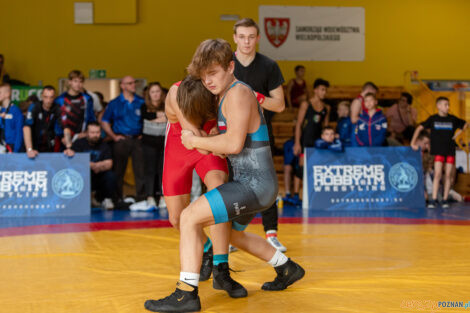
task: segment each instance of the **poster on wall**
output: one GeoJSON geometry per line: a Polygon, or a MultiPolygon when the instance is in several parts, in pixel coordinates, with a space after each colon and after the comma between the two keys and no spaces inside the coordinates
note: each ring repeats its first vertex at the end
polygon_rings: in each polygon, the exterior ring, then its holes
{"type": "Polygon", "coordinates": [[[259,19],[260,35],[259,52],[277,60],[316,61],[363,61],[365,56],[365,11],[363,7],[318,7],[296,6],[264,6],[259,6],[259,19]]]}

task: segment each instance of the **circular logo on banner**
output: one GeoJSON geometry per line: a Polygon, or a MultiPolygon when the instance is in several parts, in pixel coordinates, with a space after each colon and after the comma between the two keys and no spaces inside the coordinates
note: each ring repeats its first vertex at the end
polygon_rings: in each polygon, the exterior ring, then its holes
{"type": "Polygon", "coordinates": [[[405,162],[401,162],[392,166],[389,172],[389,180],[393,188],[401,192],[408,192],[412,190],[416,187],[418,180],[418,175],[416,169],[409,164],[405,162]]]}
{"type": "Polygon", "coordinates": [[[82,176],[76,171],[72,169],[63,169],[54,175],[52,182],[52,188],[55,194],[61,198],[70,199],[75,197],[79,195],[82,191],[84,186],[84,182],[82,176]]]}

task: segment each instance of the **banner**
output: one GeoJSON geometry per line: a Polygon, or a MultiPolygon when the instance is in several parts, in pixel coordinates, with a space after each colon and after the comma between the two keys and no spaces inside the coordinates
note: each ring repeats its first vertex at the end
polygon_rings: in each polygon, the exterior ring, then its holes
{"type": "Polygon", "coordinates": [[[21,102],[26,101],[28,97],[34,94],[40,99],[41,99],[41,95],[43,87],[37,86],[12,86],[12,93],[11,97],[12,101],[15,105],[17,105],[21,102]]]}
{"type": "Polygon", "coordinates": [[[88,153],[77,153],[72,159],[60,153],[42,153],[35,159],[29,159],[26,154],[0,154],[0,217],[51,216],[81,216],[90,214],[90,158],[88,153]]]}
{"type": "Polygon", "coordinates": [[[316,7],[294,6],[259,6],[259,19],[260,35],[259,52],[277,60],[318,61],[363,61],[365,53],[365,12],[363,7],[316,7]]]}
{"type": "Polygon", "coordinates": [[[422,164],[420,152],[413,150],[409,147],[360,147],[356,148],[346,148],[345,152],[341,153],[310,148],[306,149],[307,170],[304,185],[307,191],[307,199],[303,198],[308,202],[308,209],[346,210],[400,208],[415,209],[420,209],[425,207],[422,164]]]}

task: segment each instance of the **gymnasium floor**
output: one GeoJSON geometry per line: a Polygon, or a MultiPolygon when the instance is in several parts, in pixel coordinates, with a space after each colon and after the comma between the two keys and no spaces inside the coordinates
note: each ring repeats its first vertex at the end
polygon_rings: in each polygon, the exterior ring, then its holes
{"type": "MultiPolygon", "coordinates": [[[[282,212],[279,238],[288,248],[288,255],[305,267],[307,274],[302,280],[282,292],[266,292],[260,290],[261,284],[275,276],[271,267],[241,251],[230,254],[231,267],[239,272],[231,274],[249,290],[248,298],[233,300],[223,292],[212,290],[211,281],[199,284],[203,312],[449,312],[470,312],[464,306],[470,301],[470,205],[454,205],[447,213],[440,210],[407,210],[332,212],[309,211],[288,207],[282,212]],[[444,308],[438,303],[463,307],[444,308]]],[[[113,312],[124,313],[146,312],[142,305],[146,299],[167,296],[174,288],[178,273],[178,235],[158,213],[131,213],[127,211],[104,212],[95,209],[90,217],[64,218],[22,218],[0,219],[0,313],[35,312],[57,313],[70,312],[90,313],[113,312]]],[[[259,218],[248,230],[262,235],[259,218]]]]}

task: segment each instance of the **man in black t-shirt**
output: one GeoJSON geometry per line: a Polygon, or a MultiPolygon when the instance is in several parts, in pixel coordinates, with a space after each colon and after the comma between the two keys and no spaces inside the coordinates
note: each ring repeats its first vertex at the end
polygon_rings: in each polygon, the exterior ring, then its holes
{"type": "Polygon", "coordinates": [[[451,186],[451,175],[455,162],[456,145],[455,140],[468,126],[465,120],[460,119],[453,115],[448,114],[449,108],[449,99],[445,97],[439,97],[436,101],[436,105],[438,110],[438,114],[432,115],[415,130],[412,140],[411,145],[414,150],[419,150],[416,141],[418,136],[421,131],[426,128],[431,130],[430,139],[431,137],[431,153],[434,157],[434,173],[432,197],[428,204],[427,208],[435,208],[437,204],[437,195],[441,181],[444,162],[445,164],[445,175],[442,208],[446,209],[449,207],[448,200],[449,193],[451,186]]]}
{"type": "Polygon", "coordinates": [[[86,137],[76,140],[71,147],[74,152],[90,152],[90,158],[91,180],[92,185],[91,189],[96,192],[96,199],[104,199],[102,203],[103,208],[108,209],[113,209],[114,205],[112,200],[116,198],[117,182],[116,177],[112,169],[113,163],[111,149],[108,144],[101,140],[101,126],[96,122],[90,122],[86,128],[86,137]]]}
{"type": "MultiPolygon", "coordinates": [[[[233,39],[237,46],[234,56],[235,67],[234,74],[237,79],[249,85],[256,93],[257,99],[264,111],[264,115],[266,120],[270,141],[272,151],[274,151],[274,140],[271,122],[274,112],[281,112],[285,109],[285,104],[283,88],[284,79],[277,63],[269,58],[261,54],[256,52],[256,45],[260,38],[258,25],[251,18],[246,18],[237,22],[234,26],[234,32],[233,39]]],[[[268,242],[280,251],[285,252],[286,248],[278,241],[277,237],[278,219],[277,206],[275,202],[270,208],[262,212],[262,217],[264,228],[268,242]]]]}
{"type": "Polygon", "coordinates": [[[59,152],[58,148],[56,149],[56,144],[55,140],[57,127],[61,127],[60,109],[58,105],[54,103],[55,93],[55,87],[48,85],[43,88],[41,97],[42,101],[30,105],[26,114],[25,124],[23,128],[24,142],[27,154],[29,158],[34,158],[41,152],[59,152]]]}

